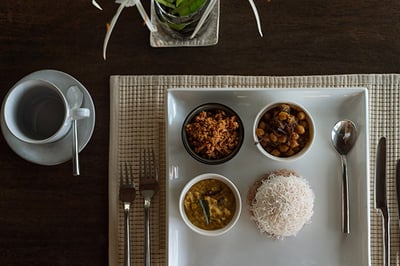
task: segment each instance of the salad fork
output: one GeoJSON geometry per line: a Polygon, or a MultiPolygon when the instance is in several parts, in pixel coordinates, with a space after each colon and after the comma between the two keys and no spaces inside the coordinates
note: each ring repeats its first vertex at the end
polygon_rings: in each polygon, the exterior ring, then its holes
{"type": "Polygon", "coordinates": [[[145,221],[145,266],[149,266],[151,263],[150,236],[150,210],[151,200],[154,195],[159,189],[158,178],[158,173],[156,164],[155,160],[154,149],[144,149],[140,154],[140,162],[139,177],[140,181],[139,188],[140,192],[144,199],[145,221]]]}
{"type": "Polygon", "coordinates": [[[130,166],[128,166],[127,162],[124,162],[124,169],[121,169],[120,178],[119,198],[121,202],[122,200],[124,211],[124,229],[125,233],[124,252],[124,266],[130,266],[130,221],[129,217],[130,209],[132,203],[135,199],[136,195],[136,191],[133,178],[132,170],[130,166]]]}

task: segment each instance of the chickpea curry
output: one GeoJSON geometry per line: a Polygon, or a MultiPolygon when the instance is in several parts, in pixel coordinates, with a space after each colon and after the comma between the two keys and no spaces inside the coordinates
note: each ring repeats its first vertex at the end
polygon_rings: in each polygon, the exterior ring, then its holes
{"type": "Polygon", "coordinates": [[[185,197],[184,204],[185,213],[192,224],[202,229],[209,230],[215,230],[223,228],[232,220],[236,207],[235,197],[231,189],[224,183],[215,179],[206,179],[196,183],[190,188],[185,197]]]}
{"type": "Polygon", "coordinates": [[[267,111],[260,119],[256,132],[259,142],[266,151],[272,155],[278,157],[289,157],[298,153],[308,144],[311,138],[311,134],[310,127],[306,113],[296,107],[289,104],[279,104],[279,105],[267,111]]]}

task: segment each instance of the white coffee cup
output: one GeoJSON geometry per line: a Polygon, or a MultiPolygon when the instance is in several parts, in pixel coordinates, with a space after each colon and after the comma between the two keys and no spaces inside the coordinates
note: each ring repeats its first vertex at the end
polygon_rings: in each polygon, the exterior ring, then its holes
{"type": "Polygon", "coordinates": [[[19,82],[14,87],[10,89],[3,102],[2,113],[5,124],[8,129],[16,138],[27,143],[36,144],[42,144],[55,142],[67,135],[71,127],[71,118],[78,119],[91,116],[89,108],[75,108],[71,110],[66,97],[62,91],[54,84],[45,80],[33,79],[19,82]]]}

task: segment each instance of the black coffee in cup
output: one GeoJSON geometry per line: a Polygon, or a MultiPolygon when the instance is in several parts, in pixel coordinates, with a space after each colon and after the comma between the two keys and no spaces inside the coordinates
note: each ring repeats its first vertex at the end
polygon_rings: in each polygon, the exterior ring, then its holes
{"type": "Polygon", "coordinates": [[[70,113],[70,109],[66,98],[62,91],[55,85],[45,80],[26,80],[18,83],[9,91],[3,103],[2,112],[3,118],[8,129],[15,137],[27,143],[40,144],[55,142],[66,135],[70,129],[71,125],[70,113]]]}
{"type": "Polygon", "coordinates": [[[18,109],[16,113],[16,122],[21,131],[28,137],[37,140],[47,139],[53,135],[60,129],[64,122],[66,112],[64,104],[57,92],[44,87],[38,87],[33,91],[27,91],[18,104],[21,108],[18,109]]]}

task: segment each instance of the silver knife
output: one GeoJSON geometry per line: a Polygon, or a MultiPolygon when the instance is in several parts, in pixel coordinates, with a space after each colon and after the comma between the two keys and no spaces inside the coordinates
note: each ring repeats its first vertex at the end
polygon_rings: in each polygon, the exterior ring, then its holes
{"type": "Polygon", "coordinates": [[[386,193],[386,137],[381,137],[378,144],[377,151],[376,162],[375,185],[375,208],[380,210],[382,215],[383,231],[383,252],[384,266],[389,266],[390,264],[390,218],[388,214],[387,200],[386,193]]]}
{"type": "Polygon", "coordinates": [[[396,176],[396,184],[397,200],[398,211],[399,223],[400,226],[400,158],[398,161],[397,159],[396,176]]]}

